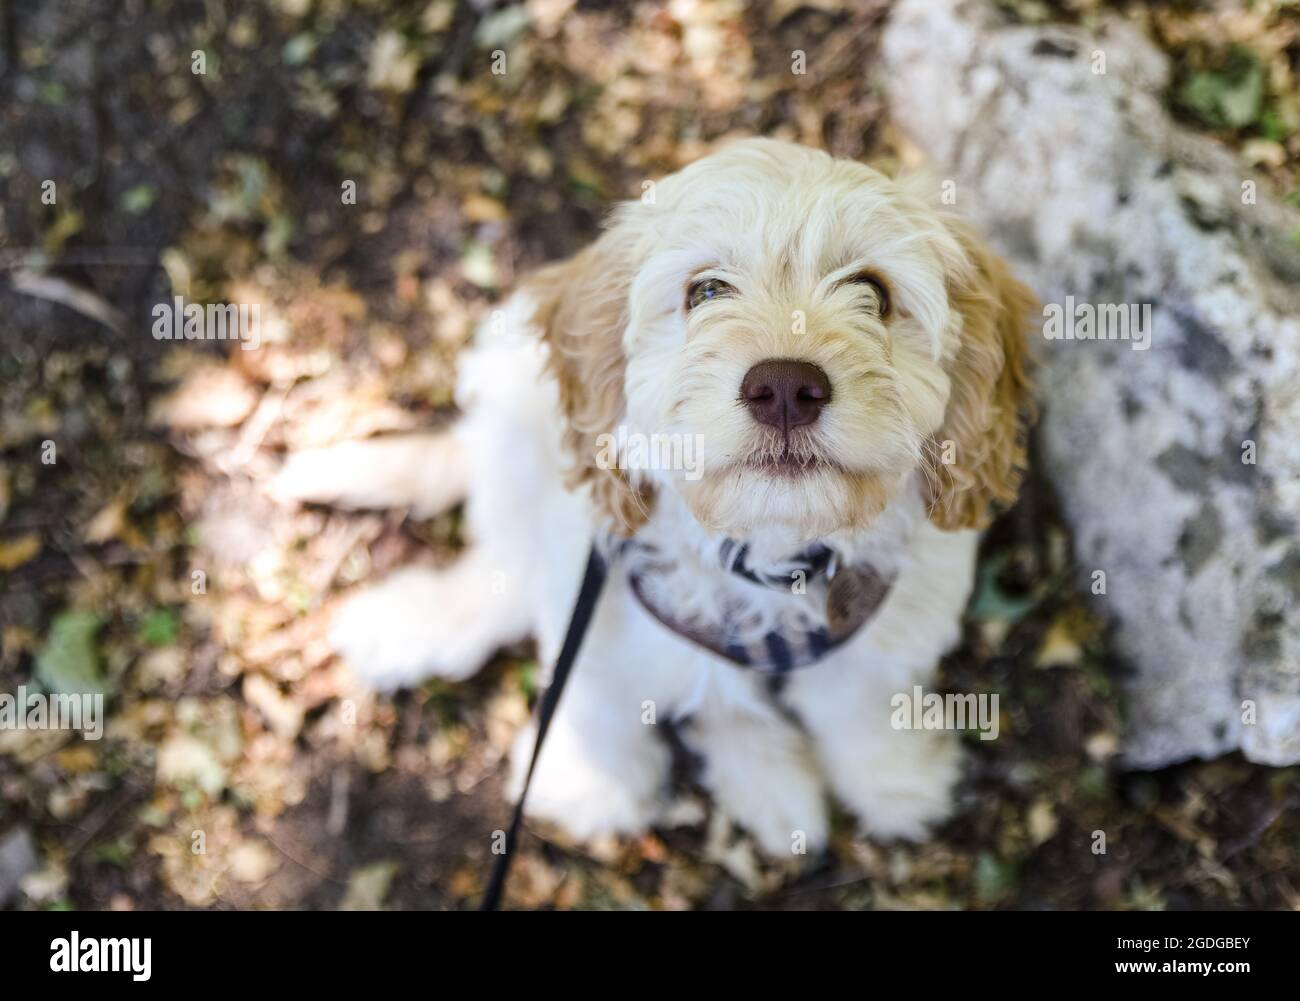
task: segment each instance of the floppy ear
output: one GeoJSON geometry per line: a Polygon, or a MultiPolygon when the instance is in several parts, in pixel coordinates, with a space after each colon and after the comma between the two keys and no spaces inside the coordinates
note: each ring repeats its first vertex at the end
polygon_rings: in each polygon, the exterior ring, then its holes
{"type": "Polygon", "coordinates": [[[626,408],[623,390],[626,361],[622,339],[628,322],[628,294],[637,267],[631,234],[616,225],[575,257],[543,269],[524,284],[524,290],[536,304],[534,318],[549,349],[547,363],[558,384],[561,407],[566,423],[563,441],[574,463],[567,480],[570,488],[589,483],[593,501],[618,531],[629,536],[647,520],[652,497],[650,490],[633,488],[620,468],[603,468],[597,459],[611,451],[600,447],[599,436],[613,433],[626,408]]]}
{"type": "Polygon", "coordinates": [[[966,276],[949,281],[949,300],[962,322],[960,346],[950,371],[951,390],[942,427],[934,436],[934,448],[940,461],[934,462],[929,486],[930,520],[942,529],[983,528],[993,519],[996,507],[1013,503],[1025,465],[1027,428],[1035,413],[1028,376],[1030,315],[1039,309],[1035,294],[1012,276],[1005,262],[992,253],[962,222],[949,219],[947,224],[973,266],[966,276]]]}

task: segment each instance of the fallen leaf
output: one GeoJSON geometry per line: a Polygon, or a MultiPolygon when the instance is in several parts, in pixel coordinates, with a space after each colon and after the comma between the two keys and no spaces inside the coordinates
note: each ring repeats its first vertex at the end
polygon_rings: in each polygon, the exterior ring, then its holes
{"type": "Polygon", "coordinates": [[[150,646],[157,648],[167,647],[175,643],[180,630],[180,618],[174,610],[167,608],[159,608],[148,613],[141,622],[138,631],[139,638],[150,646]]]}
{"type": "Polygon", "coordinates": [[[0,630],[0,664],[13,660],[22,654],[36,650],[39,644],[39,638],[29,630],[21,626],[15,625],[9,625],[0,630]]]}
{"type": "Polygon", "coordinates": [[[1035,659],[1035,666],[1042,668],[1077,666],[1082,660],[1082,649],[1068,623],[1059,619],[1052,623],[1044,636],[1035,659]]]}
{"type": "Polygon", "coordinates": [[[477,241],[469,241],[462,255],[462,271],[466,279],[478,287],[488,289],[496,288],[499,283],[499,278],[495,260],[491,247],[477,241]]]}
{"type": "Polygon", "coordinates": [[[157,757],[157,780],[181,788],[196,787],[214,799],[226,786],[226,771],[211,747],[196,737],[186,734],[176,734],[169,738],[159,749],[157,757]]]}
{"type": "Polygon", "coordinates": [[[1103,731],[1088,737],[1085,743],[1085,751],[1093,761],[1104,762],[1119,752],[1119,740],[1115,734],[1103,731]]]}
{"type": "Polygon", "coordinates": [[[63,864],[51,861],[45,867],[32,872],[22,878],[19,883],[22,892],[33,902],[39,904],[55,904],[64,897],[68,889],[69,873],[63,864]]]}
{"type": "Polygon", "coordinates": [[[432,34],[438,34],[446,30],[451,24],[454,17],[456,4],[454,0],[432,0],[421,14],[420,23],[421,29],[432,34]]]}
{"type": "Polygon", "coordinates": [[[54,760],[63,771],[72,774],[81,774],[93,771],[98,767],[99,762],[97,753],[91,745],[84,743],[79,743],[73,746],[65,748],[56,753],[54,760]]]}
{"type": "Polygon", "coordinates": [[[1031,838],[1035,846],[1043,844],[1054,836],[1058,827],[1058,820],[1052,803],[1046,799],[1038,799],[1030,808],[1027,818],[1028,827],[1031,838]]]}
{"type": "Polygon", "coordinates": [[[143,656],[136,670],[136,676],[141,687],[146,690],[151,690],[160,686],[177,682],[185,675],[187,666],[185,649],[178,646],[168,646],[151,651],[143,656]]]}
{"type": "Polygon", "coordinates": [[[10,540],[0,540],[0,572],[6,572],[11,571],[33,559],[43,549],[40,537],[33,533],[29,533],[10,540]]]}
{"type": "Polygon", "coordinates": [[[150,410],[150,422],[155,426],[164,426],[180,432],[237,426],[251,413],[260,397],[243,377],[226,366],[206,365],[190,373],[176,390],[162,398],[150,410]]]}
{"type": "Polygon", "coordinates": [[[391,861],[381,861],[353,870],[350,875],[347,888],[339,907],[340,911],[374,911],[382,909],[383,899],[387,894],[393,878],[398,869],[398,863],[391,861]]]}
{"type": "Polygon", "coordinates": [[[977,858],[974,871],[975,889],[977,897],[985,904],[993,904],[1005,897],[1014,889],[1018,881],[1018,870],[1014,861],[999,858],[988,852],[981,852],[977,858]]]}
{"type": "Polygon", "coordinates": [[[245,699],[260,712],[276,735],[286,739],[294,739],[301,729],[304,715],[302,707],[282,694],[277,686],[260,674],[251,674],[244,676],[243,693],[245,699]]]}
{"type": "Polygon", "coordinates": [[[1003,591],[998,579],[1009,559],[1009,554],[1002,553],[986,561],[979,566],[974,596],[967,614],[974,621],[983,623],[990,622],[1005,623],[1009,626],[1013,626],[1026,616],[1037,604],[1040,596],[1035,594],[1024,597],[1012,596],[1003,591]]]}
{"type": "Polygon", "coordinates": [[[377,36],[371,48],[367,72],[367,83],[371,88],[399,93],[409,92],[414,85],[420,62],[417,54],[407,50],[405,40],[397,31],[385,30],[377,36]]]}
{"type": "Polygon", "coordinates": [[[104,507],[93,517],[84,530],[84,538],[87,543],[98,545],[120,536],[126,528],[127,504],[125,498],[116,498],[104,507]]]}
{"type": "Polygon", "coordinates": [[[274,872],[278,864],[276,857],[263,842],[251,840],[245,840],[232,849],[229,856],[229,875],[240,882],[253,884],[262,882],[274,872]]]}
{"type": "Polygon", "coordinates": [[[468,220],[475,222],[501,221],[507,218],[507,213],[504,205],[495,199],[476,193],[466,197],[461,208],[468,220]]]}
{"type": "Polygon", "coordinates": [[[70,611],[61,613],[55,617],[45,644],[36,658],[36,677],[48,691],[66,694],[76,693],[106,695],[112,686],[102,672],[94,639],[103,622],[95,613],[70,611]]]}

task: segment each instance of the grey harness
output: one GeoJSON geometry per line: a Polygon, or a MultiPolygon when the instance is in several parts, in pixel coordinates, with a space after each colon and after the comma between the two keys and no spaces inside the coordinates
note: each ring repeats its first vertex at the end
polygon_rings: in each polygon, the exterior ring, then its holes
{"type": "Polygon", "coordinates": [[[794,669],[815,664],[835,648],[846,642],[874,617],[890,591],[891,583],[868,565],[842,566],[832,549],[817,543],[779,563],[780,570],[757,570],[747,565],[748,547],[727,539],[720,551],[722,567],[754,586],[807,595],[810,601],[825,601],[827,626],[814,628],[777,628],[755,639],[745,640],[737,623],[724,619],[721,625],[701,626],[678,617],[653,598],[646,582],[654,573],[669,570],[672,565],[649,544],[633,539],[619,543],[613,550],[616,557],[634,550],[638,557],[628,575],[630,587],[644,608],[666,628],[739,666],[765,674],[782,675],[794,669]]]}
{"type": "MultiPolygon", "coordinates": [[[[890,583],[868,566],[840,567],[834,553],[825,546],[814,546],[799,553],[783,564],[781,573],[755,571],[746,565],[747,547],[727,541],[721,553],[726,568],[756,586],[787,589],[800,580],[825,592],[827,626],[799,632],[773,630],[754,643],[741,644],[728,623],[715,630],[701,630],[680,622],[647,602],[644,592],[645,575],[654,571],[654,559],[637,561],[639,569],[629,575],[629,584],[649,613],[668,628],[729,661],[767,675],[768,687],[779,687],[788,671],[814,663],[851,637],[874,616],[890,590],[890,583]]],[[[545,737],[595,610],[607,573],[607,564],[599,545],[592,545],[577,598],[551,680],[537,707],[537,733],[523,785],[506,832],[504,851],[495,858],[479,910],[496,910],[500,903],[523,820],[525,801],[545,737]]],[[[644,555],[656,556],[648,545],[631,540],[610,548],[612,559],[632,546],[640,546],[644,555]]]]}

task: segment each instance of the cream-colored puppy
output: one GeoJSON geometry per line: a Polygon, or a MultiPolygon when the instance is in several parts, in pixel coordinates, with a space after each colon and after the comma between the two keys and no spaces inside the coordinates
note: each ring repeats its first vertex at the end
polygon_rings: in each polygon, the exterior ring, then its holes
{"type": "MultiPolygon", "coordinates": [[[[651,199],[619,205],[603,235],[579,255],[541,271],[487,322],[463,364],[457,397],[465,414],[453,433],[465,474],[470,549],[446,572],[404,571],[350,601],[335,624],[334,640],[357,673],[381,688],[471,674],[502,644],[533,634],[545,665],[558,654],[589,545],[595,538],[611,560],[609,580],[540,760],[527,807],[579,837],[644,830],[664,808],[670,751],[657,724],[670,720],[702,763],[701,778],[719,805],[774,855],[820,848],[827,836],[827,792],[853,811],[869,833],[915,838],[947,814],[960,760],[955,732],[892,727],[895,697],[930,683],[939,657],[956,642],[972,582],[977,536],[995,506],[1015,498],[1028,404],[1023,358],[1032,297],[962,224],[866,166],[780,141],[741,141],[659,182],[651,199]]],[[[526,731],[515,749],[516,788],[533,739],[526,731]]]]}

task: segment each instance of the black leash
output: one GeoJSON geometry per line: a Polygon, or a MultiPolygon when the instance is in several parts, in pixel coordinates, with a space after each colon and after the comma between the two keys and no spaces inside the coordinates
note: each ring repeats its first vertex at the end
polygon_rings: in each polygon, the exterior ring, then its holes
{"type": "Polygon", "coordinates": [[[543,743],[562,692],[590,622],[606,577],[605,562],[594,544],[589,554],[584,575],[568,628],[553,673],[552,680],[540,700],[537,717],[537,732],[531,758],[522,788],[506,833],[504,851],[496,857],[479,910],[490,911],[498,908],[513,856],[523,815],[525,801],[543,743]]]}

